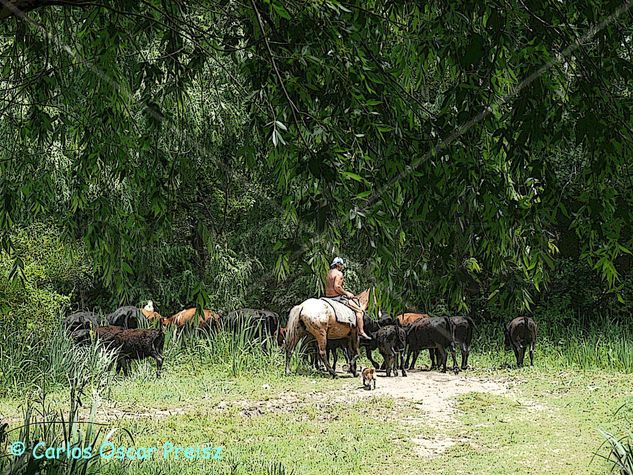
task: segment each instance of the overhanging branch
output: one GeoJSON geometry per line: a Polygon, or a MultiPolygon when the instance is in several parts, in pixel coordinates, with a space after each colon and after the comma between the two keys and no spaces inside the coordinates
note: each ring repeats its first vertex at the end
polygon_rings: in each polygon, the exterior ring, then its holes
{"type": "Polygon", "coordinates": [[[87,0],[0,0],[0,21],[13,16],[21,17],[28,12],[42,7],[53,6],[61,6],[78,7],[95,6],[99,5],[93,1],[87,0]]]}

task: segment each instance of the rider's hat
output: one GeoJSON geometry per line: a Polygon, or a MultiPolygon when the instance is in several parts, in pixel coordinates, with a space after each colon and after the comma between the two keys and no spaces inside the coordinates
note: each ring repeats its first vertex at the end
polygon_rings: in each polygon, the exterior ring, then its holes
{"type": "Polygon", "coordinates": [[[337,265],[338,264],[344,265],[344,263],[343,259],[337,256],[337,257],[334,258],[330,266],[331,268],[337,265]]]}

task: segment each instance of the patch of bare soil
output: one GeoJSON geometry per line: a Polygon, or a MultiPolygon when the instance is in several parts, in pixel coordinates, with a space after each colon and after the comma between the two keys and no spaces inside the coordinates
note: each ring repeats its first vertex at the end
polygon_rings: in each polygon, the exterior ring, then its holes
{"type": "MultiPolygon", "coordinates": [[[[358,398],[377,396],[388,396],[413,401],[421,413],[419,417],[409,417],[402,422],[413,424],[421,424],[432,420],[438,426],[448,426],[452,421],[455,411],[455,398],[463,394],[474,392],[485,393],[503,394],[509,391],[508,386],[503,382],[472,376],[467,372],[463,372],[456,375],[452,373],[442,373],[435,371],[414,370],[407,373],[407,377],[385,377],[383,372],[379,372],[375,390],[366,390],[359,384],[359,390],[353,393],[358,398]]],[[[458,440],[445,436],[438,436],[430,437],[424,433],[410,440],[415,444],[415,453],[421,457],[435,457],[440,455],[455,444],[467,442],[467,440],[458,440]]]]}
{"type": "Polygon", "coordinates": [[[416,444],[415,449],[416,454],[422,457],[435,457],[440,455],[445,451],[457,443],[459,441],[446,437],[438,437],[428,438],[422,436],[411,440],[416,444]]]}
{"type": "MultiPolygon", "coordinates": [[[[384,377],[384,371],[378,371],[376,390],[364,390],[360,378],[352,378],[348,373],[340,372],[340,376],[349,381],[349,387],[344,390],[328,392],[328,397],[324,399],[323,392],[318,390],[300,395],[289,391],[280,397],[261,401],[221,401],[214,409],[222,411],[231,408],[237,408],[241,415],[249,417],[272,413],[285,413],[294,412],[300,405],[307,404],[317,409],[326,409],[328,405],[357,401],[368,397],[385,396],[412,401],[421,412],[419,421],[432,419],[438,422],[449,422],[455,411],[455,397],[471,392],[503,394],[508,392],[508,387],[501,381],[472,376],[465,372],[458,374],[416,370],[409,371],[407,377],[384,377]]],[[[415,423],[414,419],[407,421],[415,423]]]]}
{"type": "Polygon", "coordinates": [[[359,383],[359,390],[354,393],[358,398],[373,396],[388,396],[414,401],[420,410],[424,412],[426,418],[449,421],[454,413],[454,399],[458,396],[472,392],[503,394],[508,392],[508,387],[502,382],[471,376],[466,371],[456,375],[452,373],[442,373],[435,371],[414,370],[407,372],[407,377],[398,376],[388,378],[384,376],[384,372],[379,372],[375,390],[364,390],[359,383]]]}
{"type": "MultiPolygon", "coordinates": [[[[156,409],[145,411],[138,411],[121,409],[114,407],[107,407],[102,410],[98,411],[97,422],[101,423],[105,423],[121,419],[137,419],[141,418],[162,419],[175,415],[180,415],[187,412],[185,408],[178,407],[174,407],[166,410],[156,409]]],[[[84,415],[82,410],[83,420],[87,420],[88,416],[89,408],[84,415]]]]}

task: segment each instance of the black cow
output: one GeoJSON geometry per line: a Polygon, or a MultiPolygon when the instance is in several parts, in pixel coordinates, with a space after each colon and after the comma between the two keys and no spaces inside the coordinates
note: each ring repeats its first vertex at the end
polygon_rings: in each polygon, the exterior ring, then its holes
{"type": "MultiPolygon", "coordinates": [[[[342,349],[347,363],[349,366],[351,364],[349,342],[349,338],[343,338],[341,339],[328,339],[327,342],[326,350],[328,361],[332,356],[332,369],[336,371],[336,367],[338,359],[338,349],[342,349]]],[[[304,343],[304,353],[308,360],[308,364],[317,371],[323,370],[324,368],[318,356],[318,352],[315,338],[309,336],[304,343]]]]}
{"type": "Polygon", "coordinates": [[[137,307],[131,306],[124,306],[116,309],[113,313],[109,314],[106,318],[108,325],[120,327],[126,329],[132,329],[139,328],[139,324],[140,320],[145,318],[137,307]]]}
{"type": "Polygon", "coordinates": [[[367,357],[375,369],[380,369],[381,365],[374,360],[371,353],[378,348],[378,342],[376,338],[376,334],[380,328],[395,324],[397,321],[388,315],[384,314],[377,320],[373,320],[365,314],[364,317],[364,326],[365,332],[373,339],[371,340],[360,339],[360,346],[365,348],[367,357]]]}
{"type": "Polygon", "coordinates": [[[523,365],[526,348],[529,348],[530,365],[533,366],[534,350],[537,334],[537,325],[534,320],[526,316],[522,316],[514,319],[508,323],[505,329],[505,346],[506,350],[513,349],[517,362],[517,367],[522,367],[523,365]]]}
{"type": "MultiPolygon", "coordinates": [[[[461,369],[464,370],[468,369],[468,361],[475,325],[474,321],[469,316],[456,316],[450,317],[450,321],[453,328],[452,330],[455,346],[460,348],[461,354],[461,369]]],[[[432,365],[430,369],[436,369],[439,358],[435,350],[429,350],[432,365]]]]}
{"type": "Polygon", "coordinates": [[[412,353],[413,359],[409,369],[413,369],[420,351],[424,349],[436,350],[439,356],[438,365],[441,363],[442,367],[442,372],[446,372],[447,357],[446,348],[450,349],[451,355],[454,363],[453,370],[458,373],[458,368],[456,359],[454,342],[452,332],[452,325],[448,317],[431,317],[417,320],[409,326],[407,333],[407,342],[408,350],[407,361],[412,353]]]}
{"type": "Polygon", "coordinates": [[[393,376],[397,376],[398,358],[400,361],[400,367],[403,378],[407,376],[404,366],[404,355],[406,347],[406,333],[404,329],[397,325],[392,324],[383,327],[378,330],[375,335],[377,342],[379,351],[383,358],[386,366],[386,376],[389,377],[393,374],[393,376]]]}
{"type": "MultiPolygon", "coordinates": [[[[335,371],[338,358],[338,349],[342,349],[347,363],[349,364],[351,363],[350,354],[350,342],[349,338],[345,338],[336,340],[328,339],[327,341],[326,350],[328,361],[331,354],[333,357],[333,362],[332,367],[335,371]]],[[[314,354],[316,355],[316,350],[314,354]]]]}
{"type": "Polygon", "coordinates": [[[99,318],[95,313],[88,311],[79,311],[67,316],[64,322],[65,329],[68,334],[76,344],[81,345],[89,343],[91,339],[90,332],[95,330],[99,325],[99,318]]]}

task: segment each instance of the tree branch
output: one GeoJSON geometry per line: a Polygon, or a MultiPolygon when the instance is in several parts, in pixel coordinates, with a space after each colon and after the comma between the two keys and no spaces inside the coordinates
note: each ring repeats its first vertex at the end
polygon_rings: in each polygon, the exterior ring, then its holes
{"type": "Polygon", "coordinates": [[[12,16],[23,17],[25,13],[42,7],[51,6],[68,6],[83,7],[95,4],[90,0],[0,0],[0,21],[12,16]]]}

